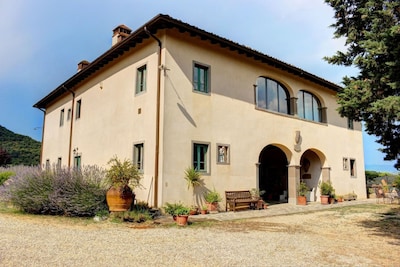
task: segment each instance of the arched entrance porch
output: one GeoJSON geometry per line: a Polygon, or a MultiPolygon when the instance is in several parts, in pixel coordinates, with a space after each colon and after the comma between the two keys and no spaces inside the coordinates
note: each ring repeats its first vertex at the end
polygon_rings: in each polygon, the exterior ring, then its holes
{"type": "Polygon", "coordinates": [[[266,191],[262,196],[265,201],[269,203],[288,203],[288,160],[283,150],[278,147],[274,145],[269,145],[264,147],[259,156],[258,175],[258,179],[259,187],[260,191],[266,191]]]}
{"type": "Polygon", "coordinates": [[[330,168],[324,168],[325,159],[325,155],[321,152],[317,150],[313,149],[307,149],[302,155],[300,161],[300,181],[305,182],[310,190],[307,196],[307,201],[312,202],[319,201],[319,191],[318,186],[321,181],[326,181],[330,179],[329,175],[330,171],[330,168]]]}

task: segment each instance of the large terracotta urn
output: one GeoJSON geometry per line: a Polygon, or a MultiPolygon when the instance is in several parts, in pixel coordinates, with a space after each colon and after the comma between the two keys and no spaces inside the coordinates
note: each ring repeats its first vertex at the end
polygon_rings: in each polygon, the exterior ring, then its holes
{"type": "Polygon", "coordinates": [[[116,187],[112,186],[107,192],[106,195],[106,199],[109,210],[111,212],[126,211],[130,209],[132,203],[133,203],[135,196],[134,194],[129,186],[125,185],[126,186],[116,187]]]}

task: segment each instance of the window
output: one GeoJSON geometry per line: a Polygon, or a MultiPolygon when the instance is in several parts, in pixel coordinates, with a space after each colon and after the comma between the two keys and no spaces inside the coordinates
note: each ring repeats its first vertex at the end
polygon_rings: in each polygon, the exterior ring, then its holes
{"type": "Polygon", "coordinates": [[[229,151],[230,153],[229,146],[227,145],[217,145],[217,163],[222,164],[228,164],[229,162],[229,151]]]}
{"type": "Polygon", "coordinates": [[[140,172],[143,172],[143,161],[144,147],[143,143],[139,143],[141,144],[135,144],[134,146],[134,150],[133,161],[137,168],[140,172]]]}
{"type": "Polygon", "coordinates": [[[353,130],[354,128],[354,121],[352,119],[348,118],[347,119],[347,125],[348,129],[349,129],[353,130]]]}
{"type": "Polygon", "coordinates": [[[350,173],[351,177],[356,177],[356,160],[354,159],[350,159],[350,173]]]}
{"type": "Polygon", "coordinates": [[[71,118],[71,109],[68,109],[67,116],[67,120],[68,122],[71,118]]]}
{"type": "Polygon", "coordinates": [[[321,105],[318,99],[312,94],[308,92],[301,90],[298,94],[298,103],[297,101],[298,116],[301,118],[318,122],[322,122],[321,107],[321,105]]]}
{"type": "Polygon", "coordinates": [[[200,172],[208,172],[208,149],[209,145],[208,144],[204,144],[194,143],[193,146],[193,168],[200,172]]]}
{"type": "Polygon", "coordinates": [[[81,116],[81,105],[82,105],[81,103],[81,99],[77,101],[76,106],[76,119],[79,119],[81,116]]]}
{"type": "Polygon", "coordinates": [[[62,109],[60,113],[60,127],[63,126],[64,122],[64,109],[62,109]]]}
{"type": "Polygon", "coordinates": [[[79,155],[77,156],[75,156],[74,159],[74,167],[79,169],[81,166],[81,156],[79,155]]]}
{"type": "Polygon", "coordinates": [[[289,114],[289,110],[290,100],[289,95],[286,89],[282,85],[275,81],[264,77],[260,77],[257,79],[256,102],[257,107],[282,113],[289,114]]]}
{"type": "Polygon", "coordinates": [[[57,169],[60,170],[62,166],[62,159],[63,158],[59,157],[57,163],[57,169]]]}
{"type": "Polygon", "coordinates": [[[48,159],[46,159],[45,168],[48,172],[50,169],[50,160],[48,159]]]}
{"type": "Polygon", "coordinates": [[[210,78],[209,67],[195,63],[194,65],[193,72],[193,82],[194,90],[200,92],[205,93],[209,93],[210,91],[210,86],[209,81],[210,83],[210,78]]]}
{"type": "Polygon", "coordinates": [[[348,158],[343,158],[343,170],[348,170],[349,166],[348,165],[348,158]]]}
{"type": "Polygon", "coordinates": [[[136,89],[135,93],[137,94],[146,90],[146,65],[143,66],[137,69],[137,76],[136,85],[136,89]]]}

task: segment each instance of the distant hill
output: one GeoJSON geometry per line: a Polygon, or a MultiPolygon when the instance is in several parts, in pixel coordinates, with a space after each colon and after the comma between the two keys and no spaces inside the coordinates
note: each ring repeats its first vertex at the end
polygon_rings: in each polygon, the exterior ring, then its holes
{"type": "Polygon", "coordinates": [[[0,149],[7,151],[11,158],[11,165],[38,165],[40,160],[40,155],[41,143],[27,136],[17,134],[11,131],[0,125],[0,149]]]}

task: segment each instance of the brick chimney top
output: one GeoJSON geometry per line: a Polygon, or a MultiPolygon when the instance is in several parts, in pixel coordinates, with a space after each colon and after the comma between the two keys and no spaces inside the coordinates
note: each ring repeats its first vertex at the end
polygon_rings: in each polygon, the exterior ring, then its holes
{"type": "Polygon", "coordinates": [[[79,62],[78,65],[77,71],[79,72],[80,71],[86,67],[91,63],[86,60],[83,60],[79,62]]]}
{"type": "Polygon", "coordinates": [[[125,25],[122,24],[118,26],[113,30],[112,43],[112,45],[114,45],[123,40],[131,34],[132,30],[128,27],[125,25]]]}

